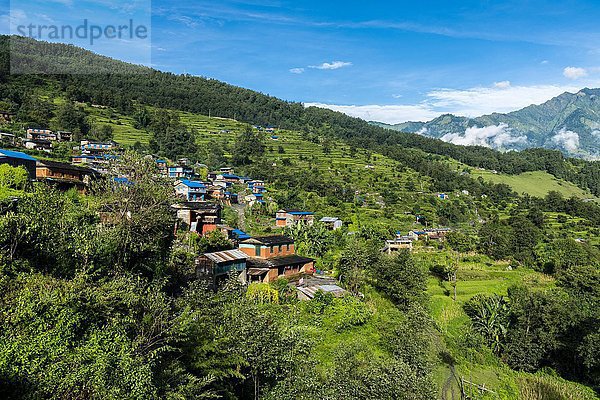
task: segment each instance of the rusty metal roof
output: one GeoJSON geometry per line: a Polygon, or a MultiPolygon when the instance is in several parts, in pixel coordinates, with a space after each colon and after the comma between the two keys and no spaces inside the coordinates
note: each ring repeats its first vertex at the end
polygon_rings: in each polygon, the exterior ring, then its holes
{"type": "Polygon", "coordinates": [[[205,253],[204,256],[205,256],[217,264],[222,263],[240,260],[248,258],[248,255],[238,249],[229,250],[225,251],[210,253],[205,253]]]}

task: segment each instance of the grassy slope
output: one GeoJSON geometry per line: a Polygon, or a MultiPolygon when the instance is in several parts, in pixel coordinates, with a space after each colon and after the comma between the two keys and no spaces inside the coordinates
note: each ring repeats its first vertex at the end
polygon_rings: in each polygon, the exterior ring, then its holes
{"type": "MultiPolygon", "coordinates": [[[[469,351],[465,342],[470,328],[470,320],[463,310],[462,305],[475,295],[481,293],[506,295],[509,287],[518,284],[525,284],[540,291],[554,286],[554,278],[529,269],[522,268],[511,270],[506,262],[495,262],[483,256],[475,255],[461,257],[459,264],[457,290],[457,300],[453,301],[453,289],[448,282],[441,282],[437,278],[431,277],[428,282],[428,292],[430,296],[430,309],[437,326],[440,337],[439,351],[448,353],[453,360],[457,377],[487,387],[495,393],[476,398],[505,399],[538,399],[538,397],[526,397],[532,386],[539,385],[550,386],[573,397],[560,397],[566,399],[595,399],[595,395],[585,387],[549,375],[517,373],[501,363],[489,352],[484,349],[469,351]]],[[[440,398],[451,398],[459,393],[458,384],[452,376],[448,362],[440,362],[435,371],[435,378],[440,390],[440,398]],[[444,385],[448,380],[450,385],[444,385]]],[[[434,253],[419,253],[415,255],[425,266],[446,263],[454,257],[450,254],[442,251],[434,253]]]]}
{"type": "Polygon", "coordinates": [[[539,171],[529,172],[517,175],[495,174],[490,171],[474,170],[470,173],[474,177],[482,177],[486,180],[496,183],[503,183],[509,185],[514,190],[519,193],[526,193],[532,196],[539,197],[544,197],[549,191],[557,191],[566,197],[591,198],[595,197],[591,194],[583,190],[572,183],[558,179],[546,172],[539,171]]]}

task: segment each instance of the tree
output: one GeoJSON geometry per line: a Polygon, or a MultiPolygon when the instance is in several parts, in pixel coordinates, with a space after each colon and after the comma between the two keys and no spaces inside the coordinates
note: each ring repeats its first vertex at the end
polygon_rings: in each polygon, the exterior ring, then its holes
{"type": "Polygon", "coordinates": [[[91,132],[91,138],[102,142],[106,142],[112,140],[113,138],[113,129],[111,125],[104,124],[99,126],[94,126],[94,127],[91,132]]]}
{"type": "Polygon", "coordinates": [[[56,123],[60,129],[70,131],[77,135],[86,135],[90,129],[90,125],[87,120],[87,116],[82,107],[76,107],[72,101],[66,101],[58,108],[57,115],[57,121],[56,123]]]}
{"type": "Polygon", "coordinates": [[[195,133],[181,122],[178,114],[164,110],[160,110],[154,114],[150,128],[152,132],[152,138],[150,142],[150,147],[152,151],[166,157],[174,160],[180,157],[196,158],[197,148],[195,141],[195,133]]]}
{"type": "Polygon", "coordinates": [[[22,167],[13,167],[8,164],[0,164],[0,187],[8,188],[18,190],[24,190],[29,182],[29,175],[26,169],[22,167]]]}
{"type": "Polygon", "coordinates": [[[237,166],[241,166],[250,164],[255,161],[263,155],[265,151],[264,136],[259,132],[255,132],[248,126],[243,132],[238,135],[232,150],[233,157],[232,158],[233,164],[237,166]]]}
{"type": "Polygon", "coordinates": [[[356,239],[349,241],[344,248],[338,261],[337,266],[339,273],[339,279],[346,284],[347,289],[351,292],[357,294],[365,279],[366,271],[373,265],[381,262],[381,253],[374,243],[356,239]]]}
{"type": "Polygon", "coordinates": [[[479,251],[495,259],[504,259],[511,255],[511,241],[512,231],[510,227],[504,224],[496,222],[488,223],[482,226],[479,231],[479,251]]]}
{"type": "Polygon", "coordinates": [[[472,238],[466,234],[462,232],[458,231],[451,231],[446,236],[446,242],[452,249],[461,253],[466,253],[474,250],[475,244],[472,238]]]}
{"type": "Polygon", "coordinates": [[[156,166],[153,160],[129,151],[112,163],[109,178],[101,181],[93,188],[93,193],[101,200],[101,210],[106,217],[103,235],[109,239],[110,252],[115,267],[151,275],[161,275],[173,239],[174,219],[170,206],[176,200],[167,179],[156,173],[156,166]],[[113,179],[127,176],[127,181],[113,179]]]}
{"type": "Polygon", "coordinates": [[[414,262],[408,250],[402,250],[396,255],[384,258],[382,262],[376,263],[370,266],[370,276],[374,283],[375,287],[379,289],[385,294],[395,303],[403,308],[406,308],[413,304],[418,304],[425,300],[426,296],[425,294],[427,275],[425,271],[414,262]]]}
{"type": "Polygon", "coordinates": [[[500,355],[505,342],[506,335],[509,327],[509,321],[508,316],[509,308],[506,301],[502,296],[494,295],[489,296],[481,294],[477,294],[464,305],[465,312],[471,319],[472,325],[474,330],[483,336],[487,344],[496,355],[500,355]]]}

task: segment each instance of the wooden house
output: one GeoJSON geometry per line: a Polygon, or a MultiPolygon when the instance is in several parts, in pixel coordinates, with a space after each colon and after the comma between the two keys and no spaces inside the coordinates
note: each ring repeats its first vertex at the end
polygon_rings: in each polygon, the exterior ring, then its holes
{"type": "Polygon", "coordinates": [[[293,210],[279,210],[276,214],[276,226],[280,227],[291,226],[295,225],[299,223],[305,223],[309,225],[313,225],[314,221],[314,213],[305,211],[293,210]]]}
{"type": "Polygon", "coordinates": [[[206,253],[198,257],[195,262],[195,267],[196,277],[207,281],[212,289],[216,290],[223,281],[231,274],[236,274],[241,281],[246,282],[247,255],[243,252],[237,249],[211,253],[206,253]]]}
{"type": "Polygon", "coordinates": [[[197,181],[193,181],[185,179],[175,182],[175,191],[178,196],[183,198],[188,202],[204,201],[207,193],[206,185],[204,183],[197,181]]]}
{"type": "Polygon", "coordinates": [[[36,159],[22,152],[0,149],[0,164],[7,164],[13,167],[18,167],[22,166],[27,170],[30,179],[33,180],[36,178],[36,159]]]}
{"type": "Polygon", "coordinates": [[[285,276],[293,276],[304,273],[311,274],[314,272],[314,260],[310,258],[300,256],[295,254],[294,240],[284,236],[266,236],[252,238],[241,241],[239,245],[239,249],[249,256],[248,261],[248,281],[266,282],[270,282],[285,276]]]}
{"type": "Polygon", "coordinates": [[[84,192],[92,180],[100,175],[95,171],[91,169],[72,165],[67,163],[39,160],[36,164],[36,177],[38,181],[42,181],[60,190],[67,190],[75,187],[79,192],[84,192]]]}

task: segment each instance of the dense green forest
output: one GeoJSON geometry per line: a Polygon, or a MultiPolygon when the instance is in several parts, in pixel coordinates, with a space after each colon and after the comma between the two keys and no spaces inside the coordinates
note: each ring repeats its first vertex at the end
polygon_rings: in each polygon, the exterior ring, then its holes
{"type": "MultiPolygon", "coordinates": [[[[592,196],[600,191],[600,171],[597,163],[565,158],[558,152],[542,150],[502,153],[479,147],[460,147],[420,136],[389,131],[331,111],[290,103],[208,79],[163,73],[102,58],[73,47],[24,42],[17,53],[33,68],[47,68],[39,47],[75,69],[98,64],[97,75],[8,75],[8,37],[1,37],[0,107],[16,114],[15,121],[2,127],[20,135],[31,126],[70,130],[79,138],[113,139],[116,133],[149,139],[131,141],[108,177],[95,183],[89,195],[58,192],[40,183],[29,183],[23,170],[0,165],[0,398],[328,399],[408,399],[459,398],[469,380],[469,398],[544,399],[594,399],[600,388],[600,272],[600,208],[592,196]],[[353,296],[338,298],[319,293],[312,301],[300,302],[286,279],[245,288],[233,278],[216,294],[194,279],[194,259],[200,253],[231,248],[233,244],[218,234],[201,237],[174,231],[172,183],[159,175],[149,153],[173,160],[184,156],[204,164],[198,171],[233,165],[238,172],[267,181],[271,204],[245,210],[247,229],[251,234],[284,233],[295,239],[300,254],[316,258],[318,268],[330,272],[353,296]],[[541,170],[590,190],[591,201],[550,191],[542,198],[519,194],[505,184],[495,184],[470,174],[473,167],[513,174],[541,170]],[[414,250],[389,257],[381,252],[383,240],[393,237],[397,230],[423,229],[429,225],[455,228],[444,243],[419,243],[414,250]],[[273,213],[280,207],[311,209],[319,216],[338,215],[348,223],[340,231],[328,231],[320,224],[275,230],[272,226],[273,213]],[[281,139],[274,141],[250,125],[278,125],[281,139]],[[125,175],[135,184],[129,187],[109,178],[125,175]],[[199,122],[214,124],[200,133],[199,122]],[[440,192],[450,193],[450,200],[439,199],[440,192]],[[232,131],[215,136],[212,130],[232,131]]],[[[34,155],[69,160],[70,145],[60,145],[52,155],[34,155]]],[[[223,219],[237,228],[238,214],[226,207],[223,219]]]]}

